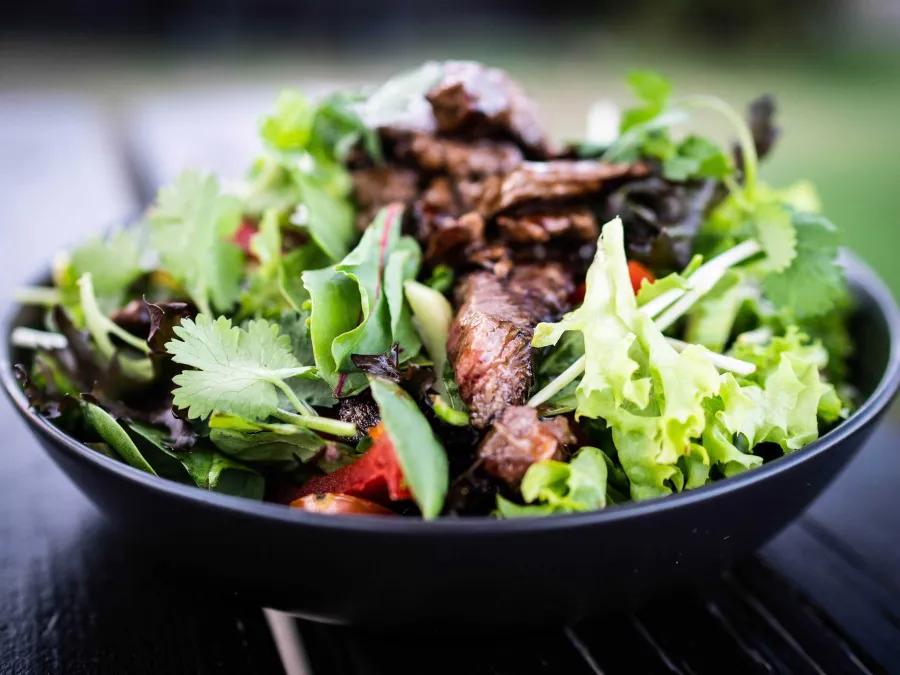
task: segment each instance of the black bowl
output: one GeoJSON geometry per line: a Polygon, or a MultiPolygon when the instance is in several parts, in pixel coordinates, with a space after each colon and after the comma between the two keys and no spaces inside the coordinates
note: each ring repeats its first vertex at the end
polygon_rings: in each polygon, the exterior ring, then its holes
{"type": "Polygon", "coordinates": [[[660,589],[714,578],[738,559],[755,550],[798,515],[836,475],[868,437],[900,385],[900,313],[889,291],[871,271],[851,258],[847,270],[858,308],[852,322],[857,348],[853,382],[867,399],[849,419],[804,449],[736,477],[667,498],[583,514],[523,520],[453,519],[424,522],[413,519],[317,515],[204,491],[149,475],[87,448],[30,410],[14,379],[10,365],[29,356],[9,347],[9,334],[14,326],[39,324],[36,311],[24,308],[7,320],[0,353],[0,375],[11,400],[49,455],[113,522],[189,574],[202,574],[262,605],[323,621],[386,627],[397,625],[476,627],[567,622],[604,611],[635,606],[660,589]]]}

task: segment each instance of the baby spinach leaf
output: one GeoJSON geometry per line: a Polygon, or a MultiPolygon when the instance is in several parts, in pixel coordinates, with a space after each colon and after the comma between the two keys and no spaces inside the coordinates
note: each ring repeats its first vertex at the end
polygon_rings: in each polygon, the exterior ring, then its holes
{"type": "Polygon", "coordinates": [[[84,398],[82,404],[83,413],[86,420],[107,444],[109,444],[124,461],[131,466],[156,476],[155,471],[146,460],[125,430],[112,416],[97,404],[84,398]]]}
{"type": "Polygon", "coordinates": [[[445,451],[428,422],[416,404],[403,389],[389,380],[381,378],[370,378],[370,384],[373,397],[378,405],[386,432],[392,443],[405,478],[416,502],[426,519],[436,518],[441,512],[449,484],[449,466],[445,451]]]}
{"type": "Polygon", "coordinates": [[[297,461],[305,462],[311,459],[326,447],[326,441],[310,430],[291,424],[268,424],[248,421],[236,416],[216,412],[210,419],[210,439],[219,450],[227,455],[244,462],[266,461],[287,462],[297,461]]]}
{"type": "Polygon", "coordinates": [[[161,476],[182,482],[191,483],[202,489],[258,500],[262,499],[265,486],[264,477],[251,469],[211,449],[200,446],[193,449],[189,452],[175,452],[171,450],[164,432],[151,426],[133,422],[128,425],[136,440],[141,443],[147,456],[153,458],[153,463],[161,476]]]}

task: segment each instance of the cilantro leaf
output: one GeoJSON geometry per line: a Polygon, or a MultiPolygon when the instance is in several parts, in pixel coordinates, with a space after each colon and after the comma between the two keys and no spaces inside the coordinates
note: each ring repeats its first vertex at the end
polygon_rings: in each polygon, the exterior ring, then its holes
{"type": "Polygon", "coordinates": [[[233,326],[230,319],[222,317],[215,321],[200,313],[195,321],[185,319],[173,329],[178,338],[168,343],[166,348],[176,362],[196,369],[186,371],[175,377],[174,405],[187,410],[189,419],[209,417],[214,411],[229,413],[250,420],[263,420],[274,414],[279,406],[278,390],[290,391],[286,380],[299,376],[313,377],[314,368],[303,365],[294,357],[289,337],[280,335],[278,327],[265,321],[250,321],[246,330],[233,326]]]}
{"type": "Polygon", "coordinates": [[[733,170],[730,158],[719,146],[704,138],[694,135],[690,135],[673,148],[666,156],[660,157],[663,161],[663,174],[665,178],[675,181],[686,181],[690,179],[698,179],[707,178],[720,180],[732,174],[733,170]]]}
{"type": "Polygon", "coordinates": [[[240,226],[241,208],[238,199],[221,194],[218,181],[214,176],[187,171],[177,178],[172,186],[161,189],[149,217],[149,230],[151,244],[159,254],[161,268],[183,286],[202,313],[211,314],[213,308],[227,312],[239,298],[243,271],[243,255],[240,249],[228,241],[240,226]]]}
{"type": "Polygon", "coordinates": [[[791,221],[796,234],[796,256],[788,267],[778,274],[770,274],[764,279],[763,290],[766,297],[777,306],[802,319],[825,314],[844,297],[845,281],[844,269],[837,260],[840,241],[840,234],[830,221],[818,214],[794,212],[791,221]]]}
{"type": "Polygon", "coordinates": [[[670,81],[659,74],[648,70],[636,70],[629,73],[627,77],[627,83],[634,93],[642,102],[643,106],[630,109],[623,114],[620,124],[620,131],[624,132],[638,125],[643,124],[658,116],[668,104],[673,89],[670,81]]]}

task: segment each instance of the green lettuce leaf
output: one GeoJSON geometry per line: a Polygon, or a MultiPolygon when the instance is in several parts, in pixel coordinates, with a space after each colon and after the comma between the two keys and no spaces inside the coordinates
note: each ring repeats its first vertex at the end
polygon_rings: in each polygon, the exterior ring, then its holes
{"type": "Polygon", "coordinates": [[[582,307],[567,315],[558,324],[541,324],[536,328],[534,342],[537,347],[555,344],[566,330],[584,333],[585,371],[576,391],[577,402],[576,417],[602,418],[610,427],[619,458],[631,483],[631,498],[640,499],[661,495],[684,486],[684,477],[678,461],[693,454],[692,441],[702,435],[706,421],[704,400],[717,394],[720,380],[717,370],[703,357],[703,347],[691,345],[679,353],[671,346],[649,317],[639,310],[630,282],[624,248],[624,236],[621,221],[617,219],[605,225],[594,261],[588,271],[585,300],[582,307]]]}
{"type": "Polygon", "coordinates": [[[351,356],[357,354],[371,355],[387,352],[395,341],[400,345],[401,360],[406,361],[416,356],[421,348],[421,340],[412,323],[412,315],[404,294],[404,283],[416,277],[422,255],[412,238],[400,236],[402,209],[389,207],[382,210],[354,250],[341,262],[329,269],[304,273],[303,279],[312,300],[310,327],[317,368],[320,374],[332,386],[336,396],[348,396],[364,389],[367,383],[352,363],[351,356]]]}
{"type": "Polygon", "coordinates": [[[600,449],[585,446],[567,463],[550,460],[534,463],[526,472],[521,485],[522,497],[530,506],[517,505],[499,496],[497,502],[498,512],[505,517],[539,516],[557,513],[569,513],[602,509],[607,505],[607,491],[608,460],[600,449]]]}

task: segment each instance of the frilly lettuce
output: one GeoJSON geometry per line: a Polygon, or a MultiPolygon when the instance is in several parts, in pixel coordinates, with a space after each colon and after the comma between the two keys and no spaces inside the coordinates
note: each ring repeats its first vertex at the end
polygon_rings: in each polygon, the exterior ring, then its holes
{"type": "MultiPolygon", "coordinates": [[[[618,458],[629,480],[632,499],[650,498],[706,484],[713,468],[727,476],[759,465],[763,459],[750,453],[759,443],[777,443],[786,453],[801,447],[818,437],[818,420],[833,421],[841,414],[841,404],[832,386],[819,375],[827,366],[827,351],[793,328],[780,337],[767,332],[741,335],[728,355],[756,368],[751,375],[719,374],[704,346],[692,344],[676,350],[649,316],[639,308],[629,280],[621,221],[616,219],[605,225],[594,261],[588,272],[584,304],[554,324],[539,324],[535,331],[534,346],[555,345],[567,331],[584,335],[584,374],[575,391],[576,418],[602,419],[608,425],[618,458]]],[[[728,312],[727,327],[708,327],[703,332],[707,341],[721,350],[727,341],[736,308],[728,312]]],[[[674,276],[660,289],[643,289],[644,305],[668,290],[684,287],[683,278],[674,276]]],[[[741,284],[724,286],[722,295],[741,284]]]]}

